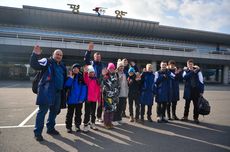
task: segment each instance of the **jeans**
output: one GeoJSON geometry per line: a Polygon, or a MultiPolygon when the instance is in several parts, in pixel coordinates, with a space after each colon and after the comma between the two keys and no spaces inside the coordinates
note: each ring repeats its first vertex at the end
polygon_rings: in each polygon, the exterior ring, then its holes
{"type": "Polygon", "coordinates": [[[55,122],[56,117],[60,109],[61,99],[61,93],[59,90],[55,95],[55,100],[54,105],[42,104],[44,105],[39,105],[39,110],[38,110],[35,122],[35,126],[34,131],[35,136],[41,135],[44,127],[44,122],[45,116],[49,109],[49,114],[46,126],[47,126],[47,131],[51,131],[54,130],[55,122]]]}

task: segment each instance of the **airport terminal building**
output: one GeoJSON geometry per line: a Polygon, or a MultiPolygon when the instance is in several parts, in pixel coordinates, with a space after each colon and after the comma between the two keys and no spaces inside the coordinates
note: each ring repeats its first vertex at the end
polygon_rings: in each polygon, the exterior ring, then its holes
{"type": "Polygon", "coordinates": [[[204,75],[205,82],[216,83],[230,84],[230,34],[217,33],[166,26],[161,25],[157,22],[124,18],[118,19],[114,16],[99,16],[95,14],[83,13],[75,14],[70,11],[59,10],[28,6],[23,6],[23,8],[4,7],[0,6],[0,80],[7,79],[27,79],[32,75],[32,71],[28,64],[29,58],[34,45],[37,44],[42,47],[44,57],[49,57],[56,48],[62,49],[64,54],[64,62],[69,66],[76,62],[83,63],[83,57],[86,49],[89,42],[94,42],[95,46],[94,50],[102,53],[102,60],[106,63],[110,61],[116,63],[118,58],[126,58],[129,60],[133,60],[138,64],[139,68],[143,68],[147,62],[154,65],[155,70],[159,69],[159,64],[161,60],[168,60],[172,59],[176,61],[179,67],[185,66],[187,59],[192,58],[201,68],[204,75]]]}

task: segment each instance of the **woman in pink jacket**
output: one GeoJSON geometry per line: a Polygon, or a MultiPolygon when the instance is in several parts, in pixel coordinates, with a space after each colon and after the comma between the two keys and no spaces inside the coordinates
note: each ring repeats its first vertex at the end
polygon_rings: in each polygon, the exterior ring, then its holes
{"type": "Polygon", "coordinates": [[[85,110],[84,125],[83,132],[88,132],[90,128],[94,130],[97,130],[97,128],[95,125],[95,121],[96,117],[95,114],[97,102],[100,101],[100,85],[95,75],[95,73],[94,69],[92,65],[87,65],[89,66],[85,66],[84,71],[84,80],[88,88],[87,99],[87,100],[85,103],[85,110]],[[90,121],[90,115],[91,117],[91,124],[90,121]]]}

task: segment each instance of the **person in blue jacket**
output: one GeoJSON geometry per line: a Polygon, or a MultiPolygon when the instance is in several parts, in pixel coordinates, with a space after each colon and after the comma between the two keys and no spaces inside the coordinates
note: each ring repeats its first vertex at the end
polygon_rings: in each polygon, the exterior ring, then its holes
{"type": "Polygon", "coordinates": [[[42,58],[41,60],[41,54],[42,50],[41,50],[40,46],[36,45],[34,48],[33,52],[30,59],[30,65],[33,69],[42,71],[42,76],[38,84],[38,90],[36,103],[39,107],[36,118],[35,123],[34,133],[36,141],[43,141],[42,131],[44,126],[44,122],[45,116],[49,109],[49,115],[46,126],[47,126],[47,133],[51,135],[58,135],[59,133],[55,128],[55,121],[57,114],[61,112],[60,111],[61,105],[65,106],[65,94],[64,85],[66,77],[66,69],[65,65],[61,62],[62,60],[63,55],[62,50],[58,49],[53,52],[53,56],[50,59],[46,58],[42,58]]]}
{"type": "Polygon", "coordinates": [[[169,101],[167,105],[167,115],[169,120],[179,120],[179,119],[176,115],[176,111],[177,101],[179,101],[179,81],[182,77],[182,72],[181,74],[182,70],[181,69],[176,67],[176,62],[174,60],[170,60],[168,63],[168,70],[174,74],[175,76],[170,79],[170,88],[169,101]],[[171,115],[171,107],[172,109],[172,118],[171,115]]]}
{"type": "Polygon", "coordinates": [[[71,71],[69,71],[69,75],[67,80],[65,84],[65,86],[67,89],[67,100],[68,108],[66,118],[65,124],[66,123],[67,132],[70,133],[72,132],[72,121],[74,112],[75,110],[75,119],[74,117],[75,122],[75,126],[76,132],[77,132],[81,131],[80,126],[82,121],[81,117],[82,113],[82,108],[83,102],[87,100],[87,87],[84,81],[82,73],[80,72],[81,66],[77,63],[76,63],[72,65],[71,71]]]}
{"type": "Polygon", "coordinates": [[[153,73],[153,68],[151,64],[147,64],[146,67],[146,71],[141,74],[141,92],[140,96],[141,112],[141,121],[143,124],[144,120],[145,108],[146,104],[148,108],[147,114],[147,118],[149,122],[153,122],[151,117],[152,113],[152,109],[154,97],[155,91],[155,86],[154,79],[155,77],[153,73]]]}
{"type": "Polygon", "coordinates": [[[198,66],[194,66],[194,61],[191,59],[190,58],[187,62],[187,66],[188,67],[184,68],[183,75],[182,74],[184,81],[185,79],[184,94],[183,98],[185,99],[184,116],[182,119],[182,121],[188,121],[188,118],[190,103],[192,99],[194,107],[193,113],[193,116],[194,122],[198,124],[199,123],[198,116],[199,118],[198,107],[198,100],[200,96],[203,96],[204,88],[203,76],[201,71],[199,67],[198,66]]]}
{"type": "Polygon", "coordinates": [[[159,123],[164,122],[168,122],[168,121],[165,117],[165,113],[166,107],[169,101],[170,89],[170,79],[174,78],[175,76],[174,74],[167,69],[167,61],[161,61],[160,65],[161,69],[159,71],[155,72],[155,78],[156,92],[156,96],[155,100],[157,103],[157,122],[159,123]]]}
{"type": "MultiPolygon", "coordinates": [[[[101,61],[101,54],[99,52],[95,52],[93,56],[95,58],[92,60],[90,59],[91,55],[92,50],[93,52],[94,46],[93,42],[90,42],[88,45],[88,49],[85,53],[84,60],[86,65],[92,65],[94,69],[97,80],[100,84],[100,86],[103,78],[102,74],[102,70],[106,68],[102,62],[101,61]]],[[[102,109],[103,105],[102,97],[101,100],[102,101],[98,101],[97,116],[97,120],[95,121],[99,121],[97,122],[101,123],[103,122],[102,117],[103,107],[102,109]]],[[[101,92],[101,96],[102,96],[102,87],[100,91],[101,92]]]]}

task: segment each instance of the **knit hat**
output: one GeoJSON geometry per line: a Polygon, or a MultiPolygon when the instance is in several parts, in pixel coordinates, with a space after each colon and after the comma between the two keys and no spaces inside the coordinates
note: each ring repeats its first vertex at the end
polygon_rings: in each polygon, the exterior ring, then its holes
{"type": "Polygon", "coordinates": [[[88,65],[88,73],[92,72],[96,72],[95,71],[92,65],[88,65]]]}
{"type": "Polygon", "coordinates": [[[107,70],[111,69],[115,70],[115,65],[112,63],[108,63],[108,65],[107,70]]]}
{"type": "Polygon", "coordinates": [[[76,66],[80,71],[81,65],[77,63],[76,63],[72,65],[72,69],[74,69],[76,66]]]}
{"type": "Polygon", "coordinates": [[[130,72],[135,73],[135,69],[132,67],[130,67],[128,71],[128,73],[132,73],[130,72]]]}
{"type": "Polygon", "coordinates": [[[121,67],[119,66],[124,66],[124,62],[120,59],[118,59],[117,64],[117,68],[121,67]]]}

